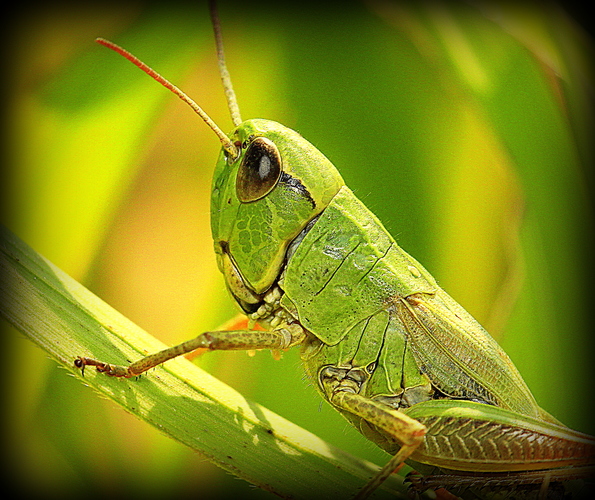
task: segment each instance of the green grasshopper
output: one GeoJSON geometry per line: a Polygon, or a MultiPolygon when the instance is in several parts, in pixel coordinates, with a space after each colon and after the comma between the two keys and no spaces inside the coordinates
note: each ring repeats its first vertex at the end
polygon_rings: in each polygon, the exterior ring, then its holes
{"type": "Polygon", "coordinates": [[[551,484],[592,475],[595,462],[595,438],[567,428],[539,406],[509,357],[475,319],[439,287],[432,275],[415,259],[402,250],[380,222],[350,190],[333,164],[319,151],[297,133],[276,122],[260,119],[242,121],[226,66],[217,13],[211,9],[223,84],[235,129],[227,136],[189,97],[123,48],[100,38],[98,42],[118,52],[188,103],[217,135],[222,146],[213,177],[211,219],[215,253],[229,291],[253,325],[258,322],[265,330],[212,331],[122,367],[82,356],[75,360],[76,367],[94,366],[100,372],[117,377],[134,377],[161,363],[197,349],[220,350],[285,349],[299,345],[305,368],[323,397],[364,435],[394,456],[357,495],[366,499],[384,480],[407,461],[426,476],[412,475],[411,480],[417,490],[442,487],[527,488],[545,498],[551,484]]]}

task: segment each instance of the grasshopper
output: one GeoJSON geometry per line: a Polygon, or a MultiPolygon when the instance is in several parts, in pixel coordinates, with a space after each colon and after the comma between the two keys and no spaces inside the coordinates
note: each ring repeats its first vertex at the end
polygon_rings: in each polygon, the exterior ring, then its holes
{"type": "Polygon", "coordinates": [[[592,475],[595,462],[595,438],[568,428],[541,409],[509,357],[480,324],[439,286],[434,278],[419,262],[402,250],[381,223],[347,186],[335,166],[317,149],[297,133],[276,122],[260,119],[242,120],[226,65],[218,18],[214,4],[211,9],[221,73],[234,130],[226,135],[193,100],[126,50],[101,38],[97,42],[119,53],[189,104],[216,134],[222,146],[212,181],[211,220],[215,254],[229,291],[252,324],[258,323],[264,330],[211,331],[122,367],[82,356],[74,360],[77,367],[95,366],[98,371],[114,377],[135,377],[165,361],[198,349],[217,350],[277,350],[300,346],[305,369],[322,396],[366,437],[391,454],[392,458],[356,495],[364,499],[406,462],[425,475],[411,474],[412,486],[420,491],[431,487],[527,490],[546,498],[554,483],[592,475]],[[333,314],[329,316],[327,304],[333,304],[333,314]]]}

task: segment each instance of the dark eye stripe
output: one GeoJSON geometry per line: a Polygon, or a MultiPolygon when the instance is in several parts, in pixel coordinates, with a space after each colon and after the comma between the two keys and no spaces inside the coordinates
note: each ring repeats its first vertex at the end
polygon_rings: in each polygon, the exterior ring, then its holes
{"type": "Polygon", "coordinates": [[[285,172],[282,172],[279,182],[287,186],[291,189],[296,192],[302,197],[307,199],[311,204],[313,209],[316,209],[316,204],[310,193],[307,188],[303,185],[299,179],[293,177],[285,172]]]}

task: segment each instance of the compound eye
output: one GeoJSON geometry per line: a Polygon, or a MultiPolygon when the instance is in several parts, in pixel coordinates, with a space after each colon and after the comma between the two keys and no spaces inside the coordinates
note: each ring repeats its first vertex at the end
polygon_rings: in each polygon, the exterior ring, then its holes
{"type": "Polygon", "coordinates": [[[255,201],[265,196],[274,188],[280,177],[281,173],[281,159],[280,154],[275,144],[271,141],[263,137],[256,137],[248,146],[246,152],[239,169],[236,181],[236,191],[239,200],[245,203],[255,201]]]}

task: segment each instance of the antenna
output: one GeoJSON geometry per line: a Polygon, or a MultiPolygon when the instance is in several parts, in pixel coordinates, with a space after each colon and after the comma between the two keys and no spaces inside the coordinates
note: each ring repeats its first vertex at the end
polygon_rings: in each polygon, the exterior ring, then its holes
{"type": "MultiPolygon", "coordinates": [[[[227,136],[215,123],[201,107],[186,94],[139,59],[126,50],[114,43],[102,38],[97,38],[96,42],[118,53],[131,62],[152,78],[168,89],[189,105],[217,135],[224,149],[230,154],[232,158],[236,158],[239,153],[238,149],[227,136]]],[[[239,124],[233,122],[236,126],[239,124]]],[[[233,96],[233,89],[231,91],[233,96]]]]}
{"type": "Polygon", "coordinates": [[[240,112],[230,76],[226,65],[224,49],[217,7],[215,0],[211,0],[209,3],[211,18],[215,36],[218,61],[220,74],[232,120],[232,121],[237,128],[242,122],[240,112]]]}

